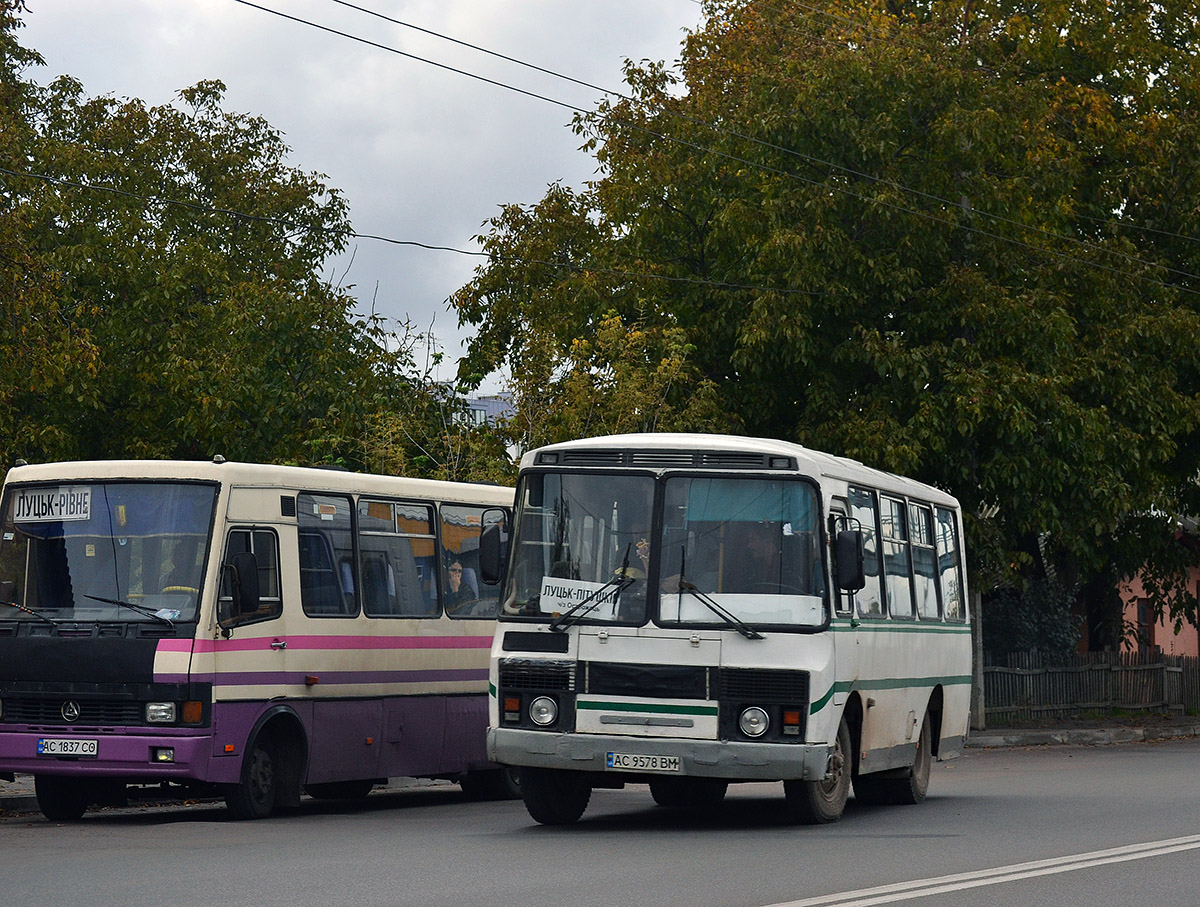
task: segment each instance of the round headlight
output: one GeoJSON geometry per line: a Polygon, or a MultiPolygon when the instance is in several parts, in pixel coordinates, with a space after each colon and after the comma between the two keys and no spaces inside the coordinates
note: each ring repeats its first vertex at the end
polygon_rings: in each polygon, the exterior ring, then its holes
{"type": "Polygon", "coordinates": [[[558,719],[558,706],[553,698],[545,696],[538,696],[529,705],[529,716],[532,722],[543,727],[551,725],[558,719]]]}
{"type": "Polygon", "coordinates": [[[747,736],[756,738],[762,736],[767,730],[769,726],[769,715],[760,707],[750,707],[743,711],[739,719],[739,726],[742,732],[747,736]]]}

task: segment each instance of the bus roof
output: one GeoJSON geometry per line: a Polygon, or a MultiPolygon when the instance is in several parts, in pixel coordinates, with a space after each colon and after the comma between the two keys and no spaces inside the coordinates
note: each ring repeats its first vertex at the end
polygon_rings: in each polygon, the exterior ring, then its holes
{"type": "MultiPolygon", "coordinates": [[[[521,460],[521,468],[537,465],[540,455],[547,452],[585,451],[599,453],[607,451],[697,451],[776,455],[794,458],[801,473],[814,473],[833,479],[851,483],[862,482],[883,490],[915,494],[931,501],[958,507],[958,501],[945,491],[913,479],[869,467],[855,460],[826,453],[781,440],[729,435],[692,433],[631,433],[590,438],[552,444],[526,453],[521,460]]],[[[648,459],[636,465],[653,468],[648,459]]],[[[669,464],[661,460],[658,468],[664,468],[669,464]]],[[[588,465],[600,465],[598,460],[588,465]]]]}
{"type": "Polygon", "coordinates": [[[513,488],[497,485],[460,483],[435,480],[359,473],[337,469],[234,462],[213,459],[209,461],[156,460],[119,460],[71,461],[15,466],[8,471],[4,484],[64,481],[165,480],[198,480],[245,487],[265,487],[436,498],[440,500],[477,503],[481,500],[507,506],[512,503],[513,488]]]}

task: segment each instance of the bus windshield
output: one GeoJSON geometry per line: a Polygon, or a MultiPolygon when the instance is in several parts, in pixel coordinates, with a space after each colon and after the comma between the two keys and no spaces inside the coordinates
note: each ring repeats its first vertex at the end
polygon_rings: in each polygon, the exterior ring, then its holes
{"type": "Polygon", "coordinates": [[[524,477],[519,489],[513,569],[504,610],[506,616],[550,619],[552,630],[580,621],[644,624],[652,615],[662,625],[724,625],[754,639],[756,626],[813,628],[823,626],[826,614],[817,496],[814,487],[805,480],[755,477],[670,476],[663,481],[661,530],[654,531],[654,478],[646,475],[530,473],[524,477]]]}
{"type": "Polygon", "coordinates": [[[646,619],[646,590],[654,482],[650,475],[532,473],[524,477],[518,491],[514,567],[504,608],[506,615],[529,615],[562,619],[643,624],[646,619]]]}
{"type": "Polygon", "coordinates": [[[208,548],[217,487],[201,483],[94,482],[66,484],[11,486],[0,511],[0,620],[46,621],[169,622],[195,620],[208,548]]]}
{"type": "Polygon", "coordinates": [[[749,626],[821,626],[825,620],[823,568],[818,527],[818,507],[814,488],[805,481],[755,478],[670,477],[665,482],[664,516],[660,541],[659,621],[664,624],[712,624],[724,610],[731,620],[749,626]]]}

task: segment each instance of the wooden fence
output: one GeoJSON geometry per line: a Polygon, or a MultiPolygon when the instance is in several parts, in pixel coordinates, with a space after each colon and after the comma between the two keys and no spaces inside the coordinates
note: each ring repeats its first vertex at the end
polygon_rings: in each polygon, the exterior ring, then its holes
{"type": "Polygon", "coordinates": [[[1093,653],[1063,657],[1030,652],[1010,655],[1000,663],[985,655],[983,671],[987,724],[1003,724],[1014,721],[1080,717],[1117,710],[1133,712],[1150,711],[1175,714],[1197,714],[1200,710],[1200,658],[1157,654],[1093,653]]]}

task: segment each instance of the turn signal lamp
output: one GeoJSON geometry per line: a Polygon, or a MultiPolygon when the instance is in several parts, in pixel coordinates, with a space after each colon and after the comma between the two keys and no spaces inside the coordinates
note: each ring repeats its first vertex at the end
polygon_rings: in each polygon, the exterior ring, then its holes
{"type": "Polygon", "coordinates": [[[513,722],[520,722],[520,717],[521,701],[519,696],[506,696],[504,699],[504,717],[506,721],[513,722]]]}
{"type": "Polygon", "coordinates": [[[784,710],[782,717],[782,732],[786,735],[798,735],[800,732],[801,718],[801,712],[798,710],[784,710]]]}
{"type": "Polygon", "coordinates": [[[182,712],[182,721],[186,724],[198,724],[202,721],[203,705],[201,701],[187,701],[183,703],[182,712]]]}

